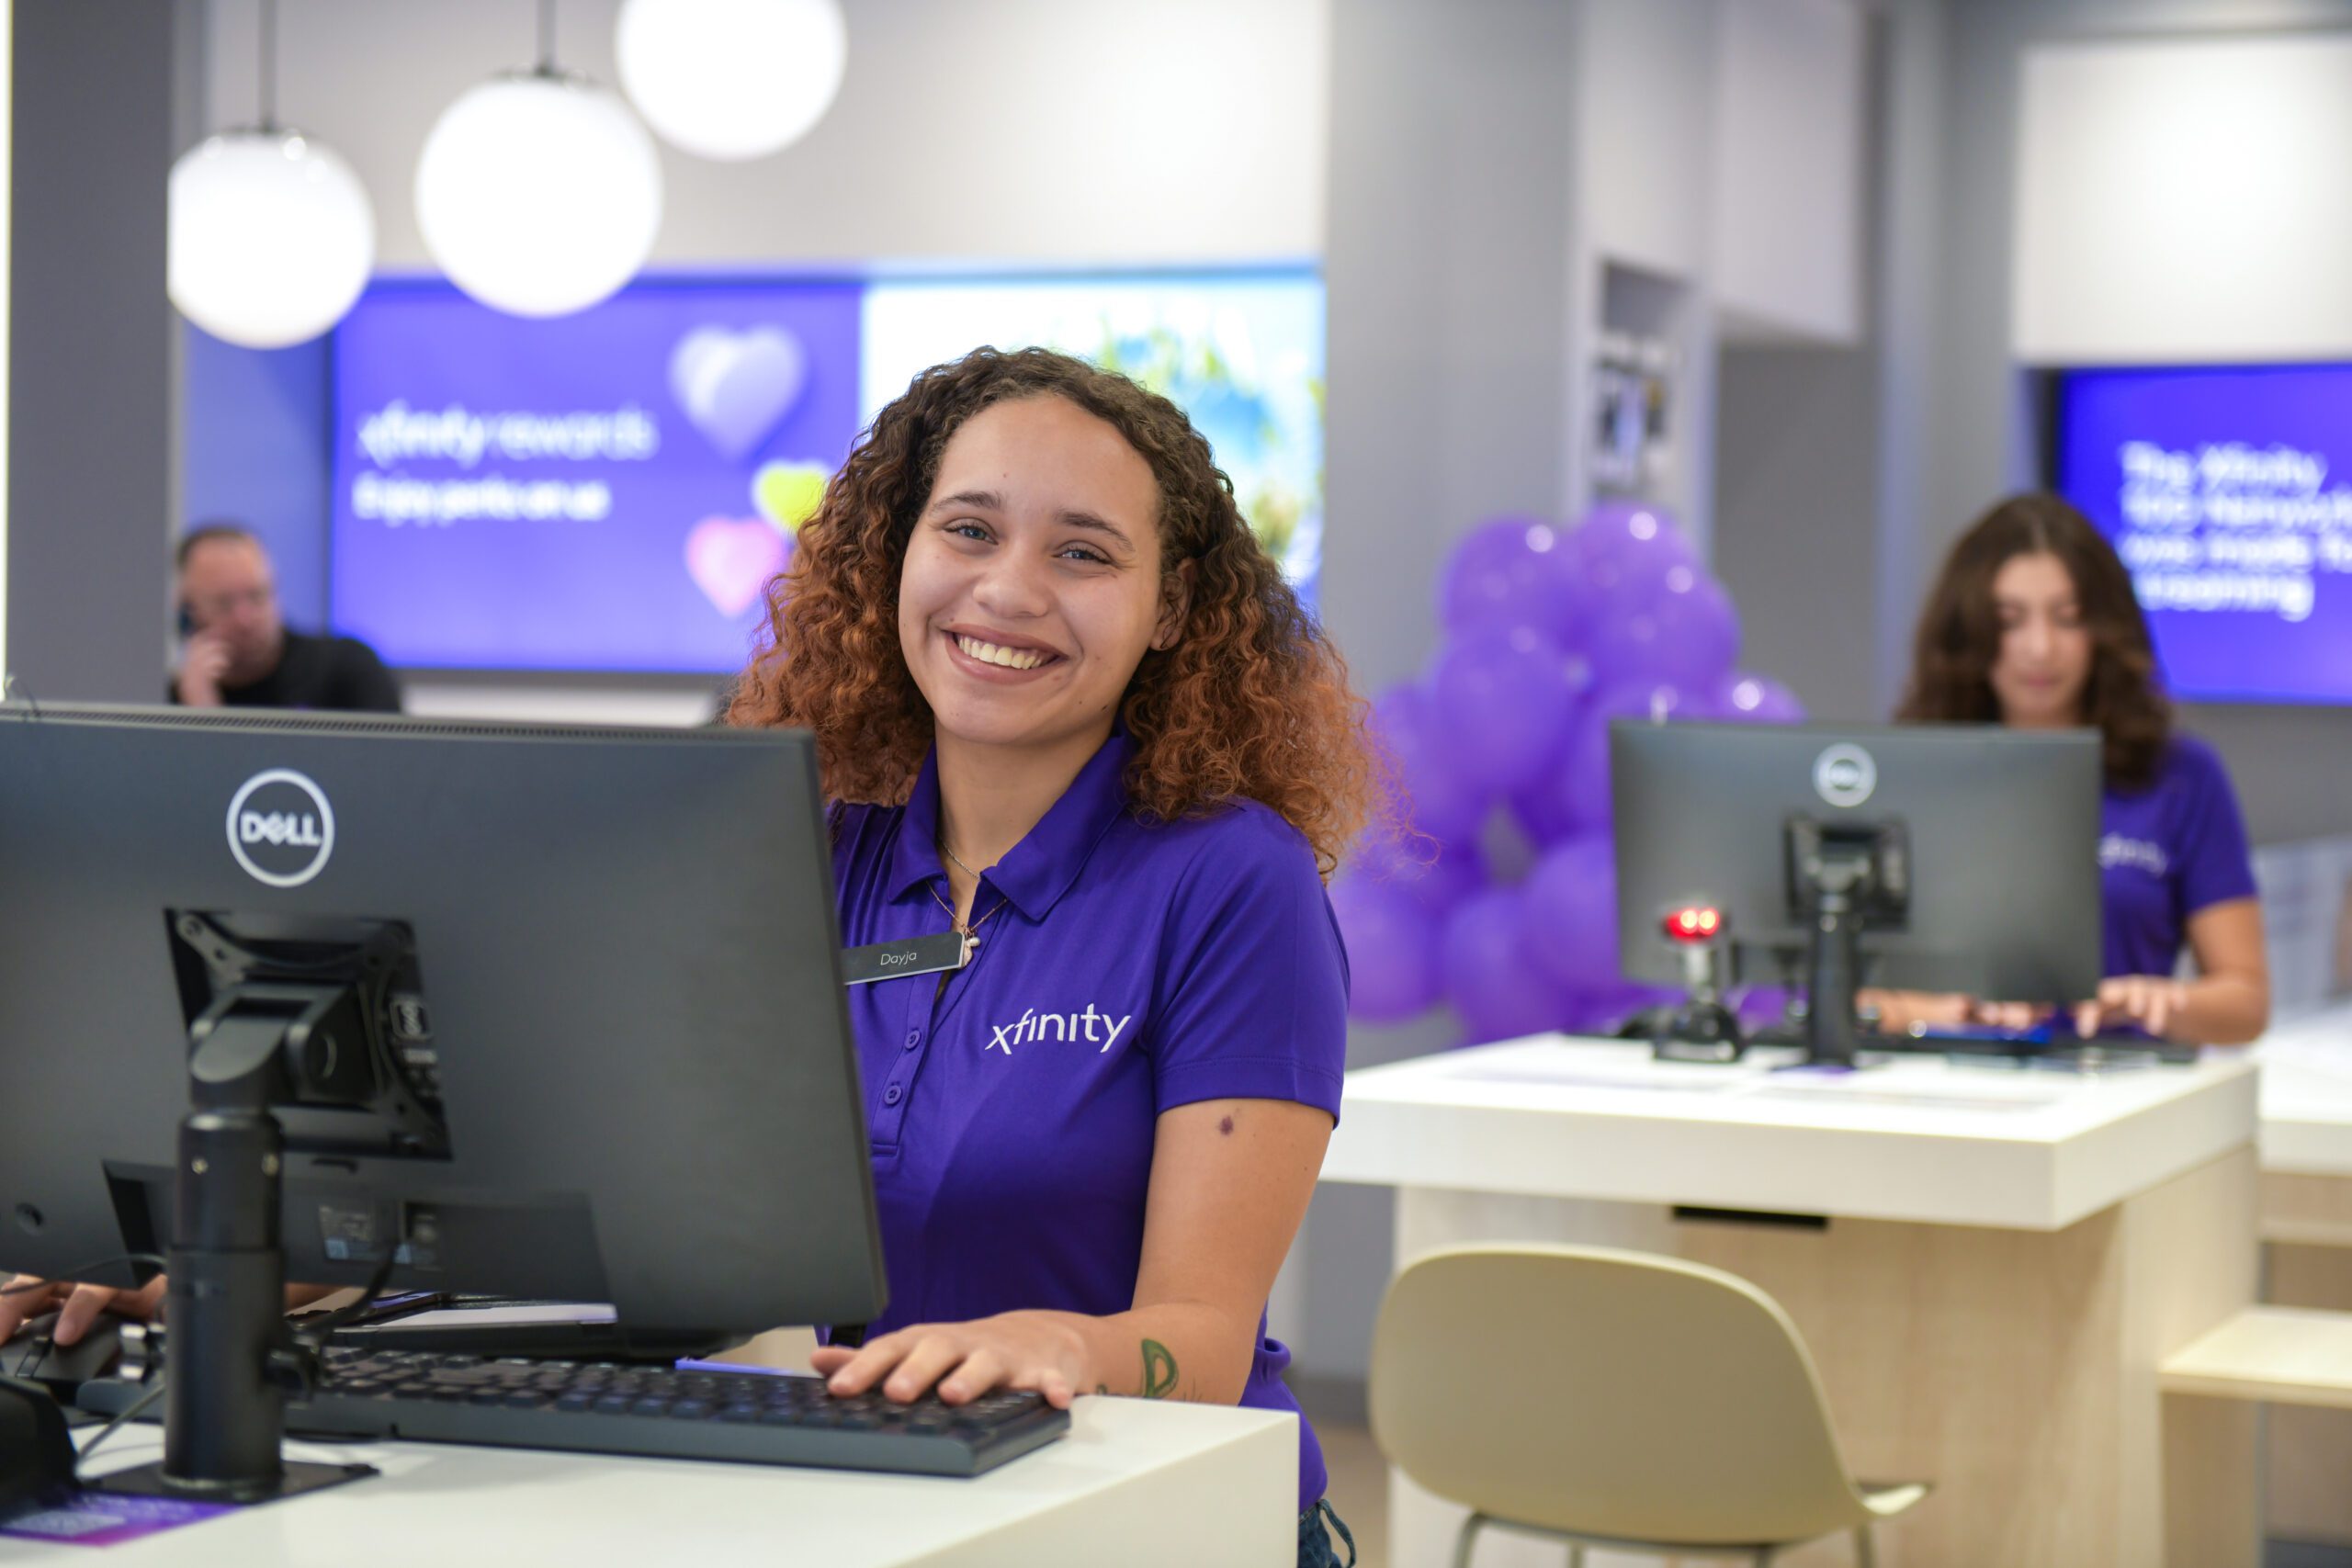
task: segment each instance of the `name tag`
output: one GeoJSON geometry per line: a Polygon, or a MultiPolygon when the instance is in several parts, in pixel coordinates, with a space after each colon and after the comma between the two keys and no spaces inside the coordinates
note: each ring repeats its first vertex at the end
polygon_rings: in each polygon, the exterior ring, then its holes
{"type": "Polygon", "coordinates": [[[850,948],[842,953],[846,985],[857,985],[902,976],[959,970],[967,964],[978,941],[950,931],[899,942],[850,948]]]}

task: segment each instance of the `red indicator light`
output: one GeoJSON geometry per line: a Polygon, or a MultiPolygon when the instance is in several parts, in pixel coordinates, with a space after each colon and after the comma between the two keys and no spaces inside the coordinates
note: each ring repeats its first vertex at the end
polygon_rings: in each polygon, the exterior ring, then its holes
{"type": "Polygon", "coordinates": [[[1665,934],[1671,940],[1687,942],[1696,942],[1710,940],[1723,929],[1723,919],[1719,910],[1704,907],[1689,907],[1670,913],[1664,921],[1665,934]]]}

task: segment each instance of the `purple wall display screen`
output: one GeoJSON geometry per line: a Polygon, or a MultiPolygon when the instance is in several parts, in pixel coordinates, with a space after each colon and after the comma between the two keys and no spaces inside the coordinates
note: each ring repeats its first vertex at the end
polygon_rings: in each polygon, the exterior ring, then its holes
{"type": "Polygon", "coordinates": [[[372,289],[335,333],[331,615],[335,627],[368,640],[395,667],[731,673],[741,667],[762,611],[761,588],[788,559],[793,536],[860,430],[860,285],[851,281],[786,284],[640,283],[584,314],[554,321],[524,321],[481,307],[444,286],[392,285],[372,289]]]}
{"type": "Polygon", "coordinates": [[[2060,381],[2057,484],[2109,536],[2130,570],[2171,693],[2188,700],[2352,703],[2352,366],[2074,371],[2060,381]]]}

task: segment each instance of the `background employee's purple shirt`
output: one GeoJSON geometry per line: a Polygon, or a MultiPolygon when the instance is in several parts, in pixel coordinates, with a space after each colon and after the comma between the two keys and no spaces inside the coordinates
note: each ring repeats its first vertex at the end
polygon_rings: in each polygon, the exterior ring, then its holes
{"type": "MultiPolygon", "coordinates": [[[[1121,775],[1133,748],[1123,733],[1110,739],[1037,826],[982,879],[972,908],[982,945],[934,1002],[935,974],[851,987],[851,1018],[860,1051],[890,1304],[870,1332],[1038,1307],[1106,1315],[1133,1307],[1157,1115],[1188,1102],[1231,1097],[1295,1100],[1338,1115],[1345,1050],[1346,960],[1309,845],[1277,812],[1245,800],[1204,818],[1146,825],[1129,808],[1121,775]]],[[[945,931],[947,886],[935,852],[939,786],[929,759],[905,807],[836,807],[834,863],[843,944],[854,947],[945,931]]],[[[1281,1376],[1291,1353],[1264,1334],[1263,1315],[1242,1405],[1296,1411],[1281,1376]]],[[[1302,1419],[1301,1509],[1323,1495],[1326,1477],[1318,1445],[1302,1419]]]]}
{"type": "Polygon", "coordinates": [[[2131,791],[2105,791],[2100,853],[2103,886],[2105,972],[2109,975],[2173,975],[2183,948],[2188,917],[2215,904],[2256,895],[2245,828],[2223,765],[2209,745],[2188,735],[2173,737],[2149,785],[2131,791]]]}

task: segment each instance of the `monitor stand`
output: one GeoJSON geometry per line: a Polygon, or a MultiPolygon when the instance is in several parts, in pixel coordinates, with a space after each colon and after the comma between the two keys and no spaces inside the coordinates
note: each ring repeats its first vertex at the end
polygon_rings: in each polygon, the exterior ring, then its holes
{"type": "Polygon", "coordinates": [[[1785,826],[1787,883],[1792,915],[1805,922],[1809,931],[1805,1038],[1806,1064],[1851,1066],[1864,1043],[1856,1002],[1861,974],[1860,936],[1866,926],[1898,926],[1907,914],[1907,835],[1902,821],[1796,817],[1785,826]]]}
{"type": "Polygon", "coordinates": [[[1825,886],[1818,889],[1809,951],[1805,1043],[1807,1065],[1852,1066],[1862,1043],[1857,1010],[1860,968],[1860,918],[1846,886],[1825,886]]]}
{"type": "Polygon", "coordinates": [[[314,1386],[320,1371],[316,1351],[295,1337],[284,1317],[284,1260],[279,1226],[285,1138],[272,1106],[289,1098],[288,1047],[304,1025],[343,1000],[343,987],[321,987],[307,999],[288,997],[295,988],[271,987],[209,1010],[190,1041],[191,1108],[178,1133],[165,1340],[164,1455],[161,1461],[104,1475],[89,1483],[101,1492],[239,1504],[262,1503],[376,1474],[372,1466],[287,1462],[280,1456],[285,1393],[314,1386]]]}

